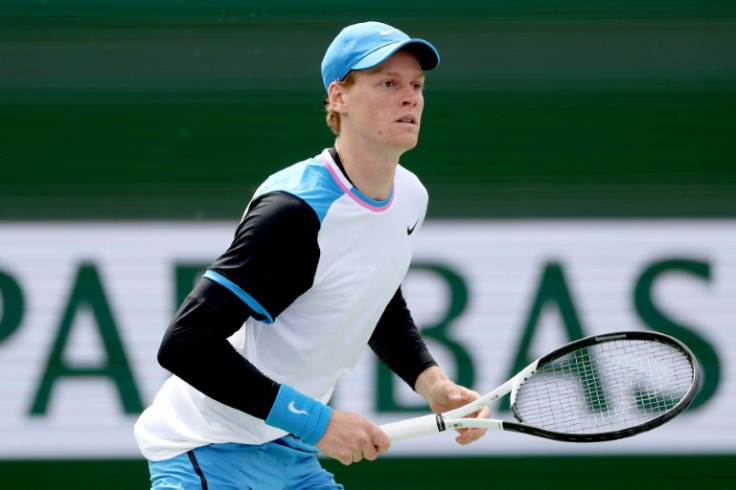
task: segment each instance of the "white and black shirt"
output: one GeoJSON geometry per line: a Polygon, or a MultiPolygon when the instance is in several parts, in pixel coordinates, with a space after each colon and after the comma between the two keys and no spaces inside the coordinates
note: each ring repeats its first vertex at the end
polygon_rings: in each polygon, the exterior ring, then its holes
{"type": "Polygon", "coordinates": [[[354,367],[368,344],[380,358],[411,386],[422,371],[435,363],[423,343],[399,289],[411,262],[415,238],[424,221],[428,199],[426,190],[415,175],[399,165],[389,198],[377,202],[360,193],[345,176],[334,148],[273,174],[259,187],[248,206],[229,249],[215,261],[181,307],[163,341],[158,360],[174,373],[136,424],[136,438],[146,459],[165,460],[204,444],[228,442],[259,444],[285,436],[285,432],[264,423],[282,382],[319,401],[327,404],[340,376],[354,367]]]}

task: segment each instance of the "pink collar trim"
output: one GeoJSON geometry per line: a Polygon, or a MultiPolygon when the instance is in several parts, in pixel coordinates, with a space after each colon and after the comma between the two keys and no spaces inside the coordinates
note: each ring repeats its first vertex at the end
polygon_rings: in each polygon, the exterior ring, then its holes
{"type": "Polygon", "coordinates": [[[390,195],[386,200],[380,201],[374,200],[368,197],[363,194],[349,182],[345,176],[332,159],[328,150],[324,150],[319,158],[328,170],[331,175],[341,189],[353,200],[358,204],[366,209],[376,212],[381,212],[387,210],[391,206],[395,196],[395,188],[393,185],[391,190],[390,195]]]}

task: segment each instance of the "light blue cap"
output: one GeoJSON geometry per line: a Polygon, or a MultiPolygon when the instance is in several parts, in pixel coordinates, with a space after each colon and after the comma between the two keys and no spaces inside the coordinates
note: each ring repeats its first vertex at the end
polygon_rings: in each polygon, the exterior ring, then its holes
{"type": "Polygon", "coordinates": [[[427,41],[416,38],[411,38],[403,32],[387,24],[371,21],[352,25],[343,29],[328,47],[321,65],[323,81],[326,90],[333,81],[338,80],[342,81],[351,70],[364,70],[372,68],[380,64],[400,49],[406,47],[417,57],[423,70],[427,71],[436,68],[441,60],[438,51],[427,41]]]}

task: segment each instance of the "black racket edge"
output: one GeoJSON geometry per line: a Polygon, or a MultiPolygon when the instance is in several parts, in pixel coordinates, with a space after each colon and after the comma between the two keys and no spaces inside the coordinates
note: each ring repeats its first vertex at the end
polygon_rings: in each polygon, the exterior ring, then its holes
{"type": "MultiPolygon", "coordinates": [[[[520,423],[504,421],[502,425],[504,430],[536,436],[559,441],[572,442],[598,442],[622,439],[651,430],[662,425],[681,413],[691,404],[697,393],[700,386],[700,369],[696,358],[692,352],[684,343],[673,337],[659,332],[643,331],[623,331],[589,336],[569,343],[554,350],[539,359],[536,371],[544,366],[565,355],[576,350],[593,345],[616,340],[645,340],[657,342],[674,347],[683,352],[689,359],[693,369],[693,381],[688,391],[676,405],[659,416],[647,422],[628,428],[614,431],[591,434],[576,434],[551,431],[520,423]]],[[[510,408],[517,420],[522,420],[514,404],[510,408]]]]}

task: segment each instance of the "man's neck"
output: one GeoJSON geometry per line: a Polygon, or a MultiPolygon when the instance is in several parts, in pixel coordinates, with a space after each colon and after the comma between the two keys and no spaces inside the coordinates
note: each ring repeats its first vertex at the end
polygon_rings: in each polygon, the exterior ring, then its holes
{"type": "Polygon", "coordinates": [[[387,152],[388,154],[362,148],[338,137],[335,143],[335,148],[339,156],[346,174],[355,187],[363,194],[374,200],[383,200],[389,197],[393,185],[396,168],[398,164],[399,152],[387,152]]]}

